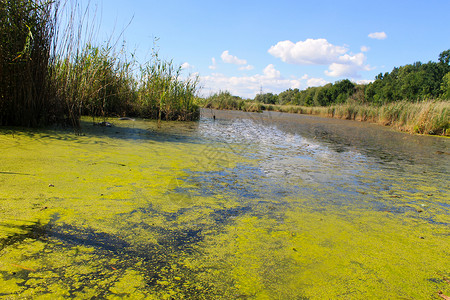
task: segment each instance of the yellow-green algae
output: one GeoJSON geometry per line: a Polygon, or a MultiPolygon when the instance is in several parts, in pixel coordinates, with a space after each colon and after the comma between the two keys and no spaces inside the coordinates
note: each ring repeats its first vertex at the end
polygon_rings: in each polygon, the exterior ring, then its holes
{"type": "MultiPolygon", "coordinates": [[[[86,127],[86,136],[76,136],[67,132],[55,130],[42,131],[2,129],[0,137],[0,222],[0,296],[8,298],[50,299],[75,297],[81,299],[101,298],[114,299],[369,299],[420,299],[436,297],[438,290],[450,295],[450,287],[444,279],[449,277],[449,239],[447,211],[433,204],[433,200],[448,204],[448,191],[428,185],[416,186],[413,181],[389,178],[389,174],[378,170],[367,171],[364,177],[368,182],[379,176],[389,181],[389,188],[367,188],[364,184],[353,195],[335,187],[308,182],[296,182],[296,194],[266,192],[254,181],[259,175],[251,172],[263,162],[239,154],[254,151],[244,145],[205,141],[191,136],[197,124],[179,125],[167,123],[164,130],[158,130],[153,122],[120,122],[113,128],[86,127]],[[322,199],[315,198],[330,194],[336,199],[337,204],[317,205],[322,199]],[[362,208],[356,208],[343,201],[351,196],[362,202],[362,208]],[[372,205],[370,199],[387,205],[382,209],[367,209],[372,205]],[[251,173],[239,177],[239,171],[251,173]]],[[[276,183],[289,190],[294,183],[286,181],[276,183]]],[[[344,182],[344,189],[352,189],[351,184],[344,182]]]]}

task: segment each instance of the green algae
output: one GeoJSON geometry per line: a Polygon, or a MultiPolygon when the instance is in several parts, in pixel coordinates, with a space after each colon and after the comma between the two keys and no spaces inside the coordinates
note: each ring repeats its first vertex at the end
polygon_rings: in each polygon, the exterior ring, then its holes
{"type": "Polygon", "coordinates": [[[147,299],[292,299],[431,298],[440,290],[450,295],[450,289],[444,278],[449,276],[448,191],[444,183],[431,180],[440,172],[414,172],[400,179],[397,171],[356,160],[354,165],[337,169],[333,162],[334,152],[308,157],[317,153],[306,145],[282,165],[286,153],[280,155],[268,146],[260,147],[249,142],[233,142],[199,137],[196,132],[203,130],[197,123],[180,124],[166,123],[160,131],[153,122],[125,121],[109,129],[85,125],[85,136],[76,136],[60,130],[35,131],[27,130],[5,131],[1,134],[0,191],[0,296],[40,299],[68,298],[147,299]],[[291,167],[301,162],[301,169],[291,167]]]}

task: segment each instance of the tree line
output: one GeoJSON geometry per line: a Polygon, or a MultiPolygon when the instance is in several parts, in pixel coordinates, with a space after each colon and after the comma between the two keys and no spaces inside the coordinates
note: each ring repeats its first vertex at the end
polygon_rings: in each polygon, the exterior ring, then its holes
{"type": "MultiPolygon", "coordinates": [[[[319,87],[310,87],[304,90],[294,89],[289,89],[278,94],[268,93],[257,94],[251,101],[264,104],[311,106],[327,106],[336,104],[351,103],[381,105],[397,101],[417,102],[422,100],[437,99],[445,100],[450,98],[450,49],[440,53],[438,62],[431,62],[425,63],[417,62],[399,67],[394,67],[392,71],[377,75],[374,81],[368,84],[356,84],[347,79],[342,80],[319,87]]],[[[228,103],[232,100],[230,95],[225,92],[221,92],[208,99],[215,101],[222,96],[222,102],[228,103]],[[224,102],[223,99],[229,99],[224,102]]],[[[233,97],[237,100],[243,101],[234,95],[233,97]]]]}

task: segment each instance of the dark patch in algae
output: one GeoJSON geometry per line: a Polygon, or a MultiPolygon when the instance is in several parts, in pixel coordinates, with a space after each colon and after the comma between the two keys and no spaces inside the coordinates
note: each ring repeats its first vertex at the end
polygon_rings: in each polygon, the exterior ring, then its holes
{"type": "Polygon", "coordinates": [[[49,225],[47,224],[41,224],[39,220],[38,222],[34,222],[28,225],[16,225],[10,224],[4,223],[6,224],[0,224],[2,226],[10,229],[14,229],[24,233],[19,233],[13,234],[7,237],[0,240],[0,251],[7,247],[15,244],[20,243],[29,238],[34,239],[40,239],[46,235],[47,229],[49,225]]]}
{"type": "MultiPolygon", "coordinates": [[[[157,293],[165,293],[166,286],[160,283],[170,278],[177,278],[177,284],[178,296],[183,295],[190,299],[200,299],[215,298],[221,294],[211,284],[204,282],[194,285],[188,283],[189,278],[193,278],[193,272],[202,272],[203,270],[194,270],[179,263],[179,258],[198,251],[194,246],[203,240],[203,228],[171,229],[159,226],[141,223],[136,226],[150,232],[156,232],[159,237],[156,244],[131,244],[119,236],[67,224],[57,224],[57,216],[53,216],[51,223],[43,224],[39,221],[28,225],[3,225],[21,231],[0,241],[0,251],[9,246],[15,247],[28,242],[40,241],[45,243],[45,249],[33,254],[34,258],[39,258],[43,252],[66,253],[71,249],[75,249],[75,257],[79,252],[78,247],[89,249],[89,260],[72,261],[69,265],[61,267],[53,267],[50,263],[39,269],[39,273],[49,272],[56,275],[48,279],[40,278],[34,274],[37,270],[16,265],[21,270],[13,272],[0,271],[3,280],[22,279],[17,285],[26,289],[33,288],[26,283],[34,279],[46,280],[46,285],[55,279],[61,285],[60,278],[64,278],[64,284],[67,289],[67,297],[76,299],[86,286],[91,286],[94,282],[107,278],[111,279],[106,283],[95,285],[95,299],[106,299],[111,293],[111,288],[121,280],[121,276],[131,269],[137,271],[145,281],[145,288],[157,293]],[[81,266],[84,264],[89,265],[91,271],[85,274],[79,274],[74,279],[66,274],[66,268],[75,265],[81,266]]],[[[233,208],[214,211],[211,215],[215,225],[229,223],[230,217],[240,215],[250,211],[249,207],[233,208]]],[[[147,214],[154,213],[164,214],[167,220],[174,220],[184,212],[170,213],[162,213],[150,208],[141,208],[137,210],[147,214]]],[[[41,292],[33,295],[43,295],[52,292],[41,287],[41,292]]],[[[127,293],[115,293],[117,297],[127,296],[127,293]]],[[[15,294],[0,293],[0,296],[11,296],[15,294]]]]}

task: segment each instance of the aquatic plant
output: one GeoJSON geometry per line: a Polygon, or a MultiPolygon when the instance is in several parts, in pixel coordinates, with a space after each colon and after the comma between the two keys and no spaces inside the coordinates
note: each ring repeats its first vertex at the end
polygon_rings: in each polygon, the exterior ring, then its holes
{"type": "Polygon", "coordinates": [[[59,99],[63,99],[66,105],[69,115],[78,120],[81,115],[85,115],[107,117],[111,116],[126,115],[130,106],[129,102],[134,99],[135,89],[135,80],[132,75],[132,64],[115,53],[113,47],[95,47],[91,45],[87,45],[80,53],[70,58],[63,59],[57,58],[52,66],[53,74],[53,83],[59,99]]]}
{"type": "Polygon", "coordinates": [[[206,98],[196,100],[202,107],[215,109],[226,110],[240,110],[250,112],[260,112],[265,105],[253,100],[247,100],[240,98],[242,97],[234,96],[228,91],[221,91],[206,98]]]}
{"type": "Polygon", "coordinates": [[[198,77],[181,78],[181,67],[177,67],[170,61],[161,61],[156,53],[152,60],[141,66],[137,63],[133,56],[125,51],[125,43],[118,47],[121,34],[117,37],[111,36],[104,45],[96,45],[95,38],[96,28],[95,14],[88,5],[84,8],[75,1],[30,1],[21,0],[17,1],[1,1],[0,6],[0,125],[38,126],[56,122],[69,124],[78,129],[80,116],[85,115],[100,117],[131,115],[171,120],[195,120],[199,118],[199,108],[193,103],[198,87],[198,77]],[[140,67],[143,72],[140,77],[136,74],[140,67]]]}
{"type": "Polygon", "coordinates": [[[200,122],[170,123],[158,130],[156,121],[123,121],[113,131],[90,125],[90,118],[81,117],[87,135],[78,136],[60,128],[41,130],[0,128],[0,180],[2,187],[0,194],[0,294],[2,298],[25,299],[105,298],[112,299],[336,299],[358,299],[433,298],[440,290],[445,296],[450,294],[448,263],[448,168],[445,158],[449,140],[405,135],[352,122],[320,122],[320,119],[283,116],[285,121],[298,119],[288,131],[278,130],[284,122],[266,123],[259,119],[263,115],[220,111],[215,122],[205,118],[200,122]]]}
{"type": "Polygon", "coordinates": [[[44,1],[10,0],[2,0],[0,4],[0,125],[11,125],[34,126],[48,124],[59,112],[59,108],[52,94],[49,70],[49,66],[52,43],[55,32],[56,21],[55,17],[57,6],[54,2],[44,1]]]}
{"type": "Polygon", "coordinates": [[[199,108],[194,102],[199,81],[198,76],[191,76],[186,79],[181,79],[181,66],[176,67],[173,62],[160,59],[158,53],[154,53],[151,61],[141,68],[141,74],[140,85],[138,91],[138,103],[140,108],[140,112],[143,117],[161,120],[197,120],[199,117],[199,108]]]}
{"type": "Polygon", "coordinates": [[[72,8],[67,14],[71,15],[70,19],[80,19],[72,30],[72,24],[67,25],[69,34],[63,39],[73,41],[63,43],[64,47],[57,54],[53,67],[55,76],[54,81],[59,98],[64,99],[71,119],[78,120],[82,114],[94,117],[126,116],[124,115],[171,120],[194,120],[199,118],[199,108],[193,104],[193,99],[197,91],[198,78],[181,79],[181,67],[176,67],[172,62],[159,59],[158,53],[155,49],[152,60],[140,65],[134,58],[133,54],[127,53],[124,42],[121,47],[117,47],[119,41],[111,36],[105,45],[93,45],[93,28],[86,24],[88,34],[83,35],[82,22],[87,19],[88,8],[83,13],[72,8]],[[79,34],[74,38],[74,32],[79,34]]]}

